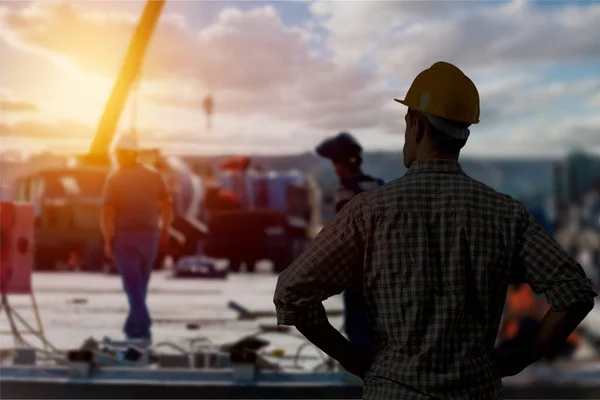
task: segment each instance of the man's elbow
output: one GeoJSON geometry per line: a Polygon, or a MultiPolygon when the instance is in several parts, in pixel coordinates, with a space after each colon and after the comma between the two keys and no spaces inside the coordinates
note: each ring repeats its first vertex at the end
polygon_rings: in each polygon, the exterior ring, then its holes
{"type": "Polygon", "coordinates": [[[574,315],[579,315],[582,319],[590,313],[594,308],[595,304],[593,297],[583,299],[579,299],[567,305],[563,305],[557,306],[553,305],[551,308],[552,311],[559,312],[566,312],[570,313],[574,315]]]}
{"type": "Polygon", "coordinates": [[[552,311],[570,311],[588,314],[594,307],[597,294],[593,288],[592,282],[586,276],[578,279],[573,279],[566,282],[560,282],[551,286],[546,292],[547,301],[551,306],[552,311]]]}
{"type": "Polygon", "coordinates": [[[595,303],[592,297],[586,301],[579,302],[572,305],[569,309],[570,311],[574,311],[583,314],[587,315],[588,314],[594,309],[595,303]]]}
{"type": "Polygon", "coordinates": [[[283,286],[278,282],[274,291],[273,300],[276,310],[285,309],[286,306],[284,290],[283,286]]]}
{"type": "Polygon", "coordinates": [[[281,279],[279,279],[274,292],[273,298],[273,302],[275,306],[277,321],[278,325],[286,325],[291,326],[295,325],[295,321],[294,314],[296,313],[289,311],[294,309],[294,303],[286,286],[281,283],[281,279]]]}

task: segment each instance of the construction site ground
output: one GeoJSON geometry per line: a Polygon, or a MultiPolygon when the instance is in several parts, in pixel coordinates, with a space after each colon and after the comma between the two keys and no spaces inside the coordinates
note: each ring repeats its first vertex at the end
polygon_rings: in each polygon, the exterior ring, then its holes
{"type": "MultiPolygon", "coordinates": [[[[153,343],[168,341],[181,344],[186,340],[204,335],[217,344],[233,341],[256,331],[260,324],[276,324],[272,299],[277,276],[260,268],[257,274],[232,274],[225,280],[208,280],[192,278],[174,278],[169,270],[154,273],[151,279],[148,302],[153,320],[153,343]],[[239,314],[228,307],[229,301],[234,301],[249,310],[261,314],[260,318],[245,320],[238,319],[239,314]]],[[[106,336],[116,339],[124,338],[121,329],[128,310],[127,301],[118,275],[78,272],[34,273],[33,285],[47,339],[60,349],[76,349],[89,337],[100,339],[106,336]]],[[[10,303],[16,311],[35,327],[35,320],[29,297],[24,295],[9,296],[10,303]]],[[[302,340],[293,336],[270,335],[271,349],[282,348],[289,354],[295,353],[302,340]]],[[[336,315],[329,318],[335,327],[341,327],[342,319],[339,314],[342,309],[342,301],[339,295],[325,301],[326,309],[336,315]]],[[[600,303],[596,307],[585,322],[588,326],[600,326],[600,303]]],[[[10,334],[3,334],[0,338],[0,347],[4,349],[13,347],[14,343],[10,334]]],[[[593,350],[584,346],[577,355],[580,360],[593,358],[593,350]]],[[[9,329],[6,317],[3,312],[0,321],[3,331],[9,329]]],[[[313,349],[307,349],[305,355],[317,355],[313,349]]],[[[31,344],[40,342],[31,337],[31,344]]]]}

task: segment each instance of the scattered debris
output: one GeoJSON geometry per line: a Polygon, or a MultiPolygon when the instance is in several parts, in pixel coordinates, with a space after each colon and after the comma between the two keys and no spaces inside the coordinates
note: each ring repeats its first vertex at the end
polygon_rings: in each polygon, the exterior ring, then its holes
{"type": "Polygon", "coordinates": [[[190,330],[199,330],[201,326],[197,323],[187,323],[186,326],[187,329],[190,330]]]}
{"type": "Polygon", "coordinates": [[[87,302],[89,301],[85,298],[75,298],[70,300],[69,299],[68,303],[72,304],[81,305],[89,303],[87,302]]]}

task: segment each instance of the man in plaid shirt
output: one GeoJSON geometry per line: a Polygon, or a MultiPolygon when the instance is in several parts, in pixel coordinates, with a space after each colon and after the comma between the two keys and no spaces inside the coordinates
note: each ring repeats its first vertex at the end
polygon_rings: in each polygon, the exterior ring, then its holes
{"type": "Polygon", "coordinates": [[[403,177],[384,186],[357,195],[323,229],[310,248],[280,275],[274,297],[279,324],[293,325],[313,343],[339,362],[346,370],[364,379],[363,399],[502,399],[501,377],[516,374],[564,341],[593,307],[594,292],[581,267],[552,240],[519,202],[467,176],[458,162],[458,154],[468,139],[470,125],[479,122],[479,95],[474,83],[456,67],[447,63],[439,62],[418,75],[403,100],[396,100],[407,106],[404,158],[408,171],[403,177]],[[528,351],[517,354],[502,353],[494,349],[508,285],[514,282],[526,282],[538,293],[544,293],[551,307],[528,351]],[[322,301],[357,283],[362,282],[370,327],[376,343],[371,351],[361,351],[350,344],[328,321],[322,301]]]}

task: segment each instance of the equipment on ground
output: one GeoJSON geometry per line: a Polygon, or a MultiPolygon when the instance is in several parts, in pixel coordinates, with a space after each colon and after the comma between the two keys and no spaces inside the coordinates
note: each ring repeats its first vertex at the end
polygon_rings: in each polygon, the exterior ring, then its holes
{"type": "Polygon", "coordinates": [[[34,217],[33,206],[26,203],[0,202],[0,315],[4,313],[8,322],[9,331],[0,331],[0,334],[11,334],[16,345],[27,347],[32,347],[23,335],[32,335],[38,338],[43,344],[45,352],[51,347],[45,336],[44,330],[32,284],[32,271],[34,240],[33,229],[34,217]],[[10,303],[8,298],[15,295],[25,295],[29,296],[37,327],[35,329],[10,303]],[[18,327],[22,326],[26,329],[22,330],[18,327]]]}
{"type": "MultiPolygon", "coordinates": [[[[231,343],[216,345],[201,337],[190,340],[187,345],[164,342],[142,349],[124,343],[134,361],[124,359],[123,352],[115,349],[115,345],[97,342],[79,349],[49,354],[51,361],[44,364],[34,357],[22,357],[30,349],[17,349],[11,364],[0,366],[0,380],[3,398],[37,398],[41,399],[70,398],[213,398],[230,398],[292,399],[296,398],[329,399],[338,398],[361,399],[362,381],[339,368],[335,362],[323,355],[319,362],[310,369],[299,363],[304,344],[300,345],[296,354],[289,357],[281,350],[266,351],[269,341],[263,339],[264,335],[302,336],[290,332],[273,330],[267,327],[256,333],[231,343]]],[[[506,399],[531,398],[600,398],[600,383],[597,378],[600,369],[598,365],[571,365],[546,367],[534,365],[519,375],[504,380],[504,394],[506,399]]]]}
{"type": "MultiPolygon", "coordinates": [[[[151,37],[165,4],[165,0],[147,1],[147,3],[106,106],[93,141],[87,154],[78,157],[75,165],[43,170],[17,180],[18,200],[34,202],[36,209],[36,244],[35,265],[37,269],[54,269],[61,263],[68,268],[75,268],[116,272],[116,267],[105,258],[103,250],[103,241],[100,229],[100,216],[104,184],[108,175],[115,166],[109,150],[115,139],[116,128],[130,91],[138,80],[144,57],[151,37]]],[[[155,166],[170,184],[175,208],[175,218],[170,232],[169,247],[161,251],[155,264],[156,269],[162,268],[165,257],[170,256],[176,260],[179,256],[196,254],[198,239],[207,233],[207,228],[196,219],[203,194],[202,183],[186,164],[174,157],[163,157],[159,151],[151,149],[139,149],[135,135],[128,134],[118,139],[117,148],[138,150],[143,161],[155,166]]]]}
{"type": "MultiPolygon", "coordinates": [[[[115,139],[115,129],[130,91],[139,80],[139,73],[148,44],[164,6],[165,1],[149,1],[145,8],[88,153],[77,160],[77,164],[43,171],[21,178],[18,182],[20,200],[35,202],[36,208],[36,269],[54,269],[60,264],[69,268],[116,272],[116,266],[104,257],[100,220],[104,184],[108,175],[115,166],[109,150],[115,139]]],[[[222,190],[196,175],[187,164],[177,157],[165,157],[156,149],[139,149],[136,137],[133,133],[117,138],[116,148],[137,150],[141,161],[155,167],[165,178],[174,203],[174,220],[170,230],[169,246],[159,252],[154,269],[162,268],[165,258],[171,257],[175,264],[180,257],[196,255],[200,253],[213,257],[225,257],[231,261],[231,271],[238,271],[242,262],[252,271],[256,262],[265,258],[273,261],[278,271],[290,264],[305,245],[309,223],[297,220],[298,213],[283,209],[273,210],[266,207],[248,207],[248,203],[238,204],[235,200],[245,196],[229,196],[222,190]],[[214,204],[215,192],[217,207],[206,207],[214,204]]],[[[232,161],[233,166],[224,166],[228,173],[234,170],[245,172],[249,164],[249,158],[232,161]]],[[[212,115],[214,104],[209,96],[204,105],[208,116],[212,115]]],[[[290,195],[296,201],[305,194],[290,195]]],[[[290,190],[305,191],[302,187],[290,190]]],[[[290,209],[298,209],[298,205],[292,205],[290,209]]]]}
{"type": "Polygon", "coordinates": [[[305,176],[298,171],[280,172],[273,171],[265,172],[248,170],[249,161],[236,158],[221,164],[226,168],[219,176],[218,199],[205,202],[204,217],[210,233],[201,241],[202,253],[217,258],[229,259],[231,272],[238,272],[243,262],[249,272],[253,272],[258,262],[265,259],[272,261],[274,272],[280,272],[292,263],[307,246],[318,221],[318,192],[314,184],[305,176]]]}
{"type": "Polygon", "coordinates": [[[227,260],[210,258],[203,255],[184,256],[178,260],[173,267],[173,277],[195,277],[207,279],[224,279],[228,276],[229,270],[229,265],[227,260]]]}

